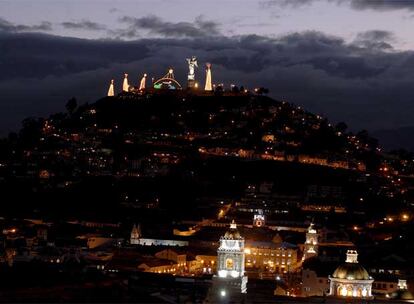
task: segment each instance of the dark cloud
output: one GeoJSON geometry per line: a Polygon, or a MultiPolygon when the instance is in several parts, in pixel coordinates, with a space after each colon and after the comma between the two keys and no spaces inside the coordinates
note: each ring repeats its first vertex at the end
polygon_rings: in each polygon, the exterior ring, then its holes
{"type": "Polygon", "coordinates": [[[83,21],[73,22],[62,22],[61,24],[64,28],[71,29],[81,30],[98,31],[105,30],[106,28],[106,26],[102,24],[97,23],[86,20],[81,20],[83,21]]]}
{"type": "Polygon", "coordinates": [[[112,64],[126,63],[135,60],[139,60],[147,56],[149,51],[144,43],[140,43],[117,41],[90,40],[46,35],[42,34],[23,34],[0,34],[0,70],[5,72],[0,73],[0,81],[12,78],[42,78],[50,75],[61,76],[77,73],[87,70],[93,70],[106,67],[112,64]]]}
{"type": "Polygon", "coordinates": [[[309,5],[315,2],[317,0],[262,0],[264,1],[260,1],[259,3],[261,7],[266,8],[274,6],[289,7],[299,7],[307,5],[309,5]]]}
{"type": "Polygon", "coordinates": [[[144,31],[165,37],[178,38],[190,38],[212,36],[220,35],[219,29],[219,25],[213,21],[207,20],[201,16],[197,17],[193,23],[187,22],[176,22],[178,23],[167,22],[156,16],[152,15],[139,18],[128,16],[120,17],[120,22],[127,24],[127,28],[114,31],[114,34],[120,37],[129,38],[139,37],[141,32],[144,31]]]}
{"type": "MultiPolygon", "coordinates": [[[[136,84],[144,71],[155,78],[164,74],[168,67],[173,66],[179,81],[185,83],[187,70],[185,58],[192,55],[198,56],[200,66],[207,61],[213,63],[213,82],[234,83],[248,87],[265,86],[270,88],[272,97],[301,105],[314,112],[325,115],[334,121],[345,121],[354,129],[386,129],[413,125],[414,115],[414,91],[411,86],[414,73],[414,52],[383,49],[370,45],[361,45],[360,41],[383,41],[392,44],[393,34],[377,31],[361,33],[356,41],[349,43],[340,38],[312,31],[290,34],[276,38],[254,35],[235,37],[213,36],[207,39],[203,36],[190,39],[173,38],[143,39],[128,42],[116,40],[103,41],[78,39],[36,34],[0,34],[0,90],[2,94],[0,105],[0,129],[4,131],[16,127],[24,117],[31,115],[42,115],[64,109],[65,102],[74,95],[82,102],[93,102],[106,93],[109,80],[115,77],[116,91],[121,86],[123,72],[129,72],[131,83],[136,84]]],[[[204,69],[200,68],[196,73],[200,82],[204,81],[204,69]]]]}
{"type": "Polygon", "coordinates": [[[382,41],[390,41],[392,42],[396,40],[395,36],[392,32],[381,30],[370,30],[372,31],[367,31],[359,33],[357,37],[362,40],[382,41]]]}
{"type": "Polygon", "coordinates": [[[14,24],[4,19],[0,18],[0,31],[7,32],[28,32],[47,31],[51,31],[52,29],[52,24],[49,22],[44,21],[39,24],[35,25],[30,25],[14,24]]]}
{"type": "MultiPolygon", "coordinates": [[[[414,1],[412,0],[350,0],[351,7],[359,10],[370,9],[382,11],[393,10],[398,10],[403,9],[414,10],[414,1]]],[[[348,1],[346,0],[339,0],[342,1],[348,1]]]]}
{"type": "Polygon", "coordinates": [[[392,32],[380,30],[370,30],[372,31],[367,31],[359,33],[355,39],[354,43],[362,47],[373,49],[392,50],[393,48],[392,43],[396,42],[397,40],[395,36],[392,32]]]}
{"type": "Polygon", "coordinates": [[[289,7],[293,7],[295,8],[303,6],[312,4],[316,2],[329,2],[331,3],[348,5],[352,8],[358,10],[375,10],[379,11],[398,10],[414,10],[414,0],[264,0],[260,2],[261,6],[265,8],[273,6],[289,7]]]}

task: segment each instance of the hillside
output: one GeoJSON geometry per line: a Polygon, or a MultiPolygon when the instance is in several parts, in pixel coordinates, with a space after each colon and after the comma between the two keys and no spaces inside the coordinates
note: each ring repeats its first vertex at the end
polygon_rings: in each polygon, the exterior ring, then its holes
{"type": "Polygon", "coordinates": [[[376,141],[363,132],[356,134],[347,133],[345,124],[331,125],[328,120],[294,105],[257,94],[234,92],[217,92],[213,94],[194,94],[184,91],[175,92],[161,91],[142,94],[124,93],[114,97],[105,97],[92,104],[78,106],[74,98],[67,103],[67,113],[57,113],[46,119],[30,118],[24,121],[22,131],[2,142],[2,161],[0,187],[6,201],[12,202],[13,208],[7,208],[7,212],[16,212],[31,216],[33,212],[54,217],[70,217],[74,215],[95,218],[125,219],[133,216],[145,219],[149,213],[159,217],[198,218],[216,210],[217,201],[238,200],[270,205],[277,210],[290,205],[288,213],[296,218],[302,205],[325,204],[342,208],[359,209],[358,200],[361,195],[369,196],[376,205],[372,207],[378,212],[391,206],[383,195],[400,193],[396,184],[391,184],[391,180],[375,181],[375,187],[365,176],[366,171],[376,170],[382,161],[376,141]],[[249,199],[252,190],[258,191],[264,187],[270,189],[264,200],[249,199]]]}
{"type": "Polygon", "coordinates": [[[126,147],[131,147],[137,144],[166,145],[197,150],[201,152],[232,156],[261,158],[272,157],[278,160],[294,159],[312,162],[346,168],[357,169],[364,157],[364,153],[376,152],[377,142],[363,133],[358,136],[346,133],[346,125],[331,126],[326,119],[308,112],[289,103],[276,101],[264,96],[240,94],[201,96],[186,94],[165,94],[149,94],[142,96],[124,94],[114,98],[104,98],[91,105],[78,108],[74,114],[62,120],[52,116],[48,122],[50,130],[47,132],[57,131],[58,136],[61,131],[82,134],[87,127],[89,132],[120,134],[126,147]]]}

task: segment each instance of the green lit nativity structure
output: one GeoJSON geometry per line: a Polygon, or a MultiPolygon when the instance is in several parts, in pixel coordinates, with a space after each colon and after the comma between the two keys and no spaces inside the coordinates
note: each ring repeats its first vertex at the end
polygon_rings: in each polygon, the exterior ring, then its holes
{"type": "MultiPolygon", "coordinates": [[[[140,86],[136,87],[129,85],[128,76],[127,72],[124,74],[124,78],[122,86],[122,93],[130,93],[141,94],[147,91],[155,91],[159,90],[166,91],[170,90],[174,91],[178,91],[183,89],[182,85],[175,79],[174,72],[173,68],[169,68],[166,74],[162,77],[152,82],[152,87],[147,88],[146,84],[147,80],[147,74],[144,74],[140,81],[139,85],[140,86]]],[[[187,89],[189,90],[198,89],[198,84],[195,78],[195,70],[198,66],[196,57],[192,56],[191,58],[187,58],[188,67],[189,71],[187,77],[187,89]]],[[[213,90],[211,70],[211,64],[206,62],[206,79],[204,88],[204,92],[212,92],[213,90]]],[[[112,79],[106,96],[115,96],[114,80],[112,79]]]]}
{"type": "Polygon", "coordinates": [[[168,73],[161,78],[155,81],[152,88],[156,89],[179,90],[183,89],[182,88],[181,84],[175,79],[173,70],[171,67],[168,71],[168,73]]]}

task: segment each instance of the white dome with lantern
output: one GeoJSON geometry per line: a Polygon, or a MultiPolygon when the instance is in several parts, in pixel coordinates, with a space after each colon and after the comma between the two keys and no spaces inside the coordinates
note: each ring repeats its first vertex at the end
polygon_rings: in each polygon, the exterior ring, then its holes
{"type": "Polygon", "coordinates": [[[340,297],[363,298],[371,298],[372,296],[371,292],[372,288],[372,284],[374,280],[368,273],[364,267],[358,263],[358,254],[356,250],[348,250],[346,260],[344,264],[339,266],[334,272],[330,279],[330,295],[340,297]]]}

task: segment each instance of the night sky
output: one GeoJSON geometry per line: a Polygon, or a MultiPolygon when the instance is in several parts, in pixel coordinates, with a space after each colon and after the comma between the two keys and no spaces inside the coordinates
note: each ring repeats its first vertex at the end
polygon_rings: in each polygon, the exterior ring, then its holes
{"type": "Polygon", "coordinates": [[[300,105],[313,112],[324,115],[335,122],[344,121],[354,130],[365,128],[374,133],[379,130],[414,127],[414,0],[279,0],[263,1],[241,0],[188,1],[184,0],[118,1],[52,0],[0,1],[0,135],[18,129],[21,121],[28,116],[47,115],[57,111],[63,111],[66,101],[74,95],[80,103],[95,101],[106,94],[109,80],[115,78],[116,90],[120,89],[123,72],[129,72],[131,84],[137,84],[140,76],[145,72],[156,78],[162,76],[173,65],[177,79],[184,82],[186,75],[186,57],[197,55],[200,65],[197,75],[200,82],[204,81],[204,62],[213,63],[213,82],[223,82],[229,86],[233,83],[247,87],[264,86],[269,88],[273,97],[300,105]]]}

